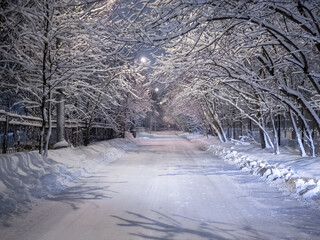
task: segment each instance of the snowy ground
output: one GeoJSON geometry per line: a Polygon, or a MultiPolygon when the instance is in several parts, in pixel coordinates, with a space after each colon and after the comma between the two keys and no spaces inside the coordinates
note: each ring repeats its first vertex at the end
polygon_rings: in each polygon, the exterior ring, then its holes
{"type": "MultiPolygon", "coordinates": [[[[4,203],[15,208],[16,214],[11,217],[6,214],[2,214],[0,229],[1,240],[54,240],[58,239],[71,240],[124,240],[147,239],[169,240],[178,239],[184,240],[217,239],[319,239],[320,231],[320,212],[294,199],[291,195],[279,190],[277,186],[270,186],[261,178],[241,170],[236,166],[225,161],[202,148],[212,144],[213,139],[207,139],[197,136],[192,136],[202,147],[172,133],[142,134],[138,140],[120,139],[93,144],[89,148],[65,149],[50,151],[50,159],[43,159],[32,153],[19,156],[19,154],[1,156],[1,171],[2,193],[1,207],[4,203]],[[23,206],[29,206],[28,210],[24,212],[23,206]],[[27,205],[20,203],[25,200],[27,205]]],[[[235,148],[239,145],[229,145],[235,148]]]]}
{"type": "Polygon", "coordinates": [[[218,156],[232,164],[236,165],[243,170],[259,176],[266,180],[269,184],[274,185],[283,190],[289,190],[297,199],[305,201],[314,207],[319,207],[320,203],[320,157],[303,157],[299,156],[299,153],[291,149],[285,148],[281,149],[281,154],[277,155],[274,155],[271,150],[265,149],[266,150],[261,149],[259,145],[252,143],[236,141],[232,141],[228,143],[220,143],[216,137],[209,136],[205,136],[198,134],[179,134],[196,143],[204,149],[218,156]]]}
{"type": "Polygon", "coordinates": [[[29,210],[36,201],[37,203],[38,198],[45,197],[56,194],[71,186],[78,179],[82,176],[89,175],[103,165],[119,158],[131,147],[135,144],[129,134],[126,139],[116,139],[92,144],[88,147],[70,148],[55,150],[50,150],[48,158],[46,158],[36,152],[28,152],[0,155],[0,215],[7,215],[11,213],[19,214],[29,210]]]}

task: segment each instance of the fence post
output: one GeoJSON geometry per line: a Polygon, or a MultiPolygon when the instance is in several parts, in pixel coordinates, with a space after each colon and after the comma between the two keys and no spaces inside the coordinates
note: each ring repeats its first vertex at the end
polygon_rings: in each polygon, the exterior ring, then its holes
{"type": "Polygon", "coordinates": [[[8,136],[9,120],[9,116],[7,112],[6,115],[6,120],[4,128],[4,135],[3,144],[2,151],[4,154],[7,153],[7,146],[8,136]]]}

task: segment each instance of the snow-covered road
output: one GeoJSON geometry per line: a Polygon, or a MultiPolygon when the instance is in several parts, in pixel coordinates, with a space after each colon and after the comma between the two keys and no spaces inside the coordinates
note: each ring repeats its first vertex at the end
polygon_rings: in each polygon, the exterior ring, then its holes
{"type": "Polygon", "coordinates": [[[194,144],[177,136],[155,135],[144,139],[136,149],[132,150],[119,159],[102,167],[92,175],[81,178],[74,186],[61,193],[41,202],[29,212],[16,217],[0,227],[0,240],[103,240],[160,239],[166,240],[177,239],[185,240],[195,239],[319,239],[320,233],[320,211],[309,208],[267,184],[255,176],[251,175],[215,157],[211,153],[203,151],[194,144]]]}

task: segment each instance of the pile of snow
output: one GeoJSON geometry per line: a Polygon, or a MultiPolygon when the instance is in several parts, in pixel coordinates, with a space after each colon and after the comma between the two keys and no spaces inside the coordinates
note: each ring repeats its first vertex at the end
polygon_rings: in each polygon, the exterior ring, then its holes
{"type": "Polygon", "coordinates": [[[215,155],[219,156],[224,160],[232,164],[236,165],[243,170],[259,176],[266,180],[270,184],[275,185],[283,190],[284,187],[297,196],[299,196],[306,200],[311,200],[316,203],[320,203],[320,158],[303,158],[292,152],[284,151],[284,153],[277,155],[273,155],[269,150],[263,150],[257,145],[253,144],[243,143],[240,141],[232,141],[228,143],[220,143],[217,138],[211,137],[205,137],[199,134],[194,134],[190,135],[183,135],[188,139],[197,143],[203,149],[211,152],[215,155]]]}
{"type": "Polygon", "coordinates": [[[135,144],[132,137],[127,134],[127,139],[115,139],[92,144],[87,147],[71,148],[66,148],[55,150],[50,150],[47,158],[35,152],[25,152],[10,154],[4,154],[0,155],[0,215],[24,211],[25,208],[29,208],[35,199],[48,196],[50,194],[55,194],[72,185],[76,180],[85,175],[98,169],[98,168],[119,158],[135,144]]]}

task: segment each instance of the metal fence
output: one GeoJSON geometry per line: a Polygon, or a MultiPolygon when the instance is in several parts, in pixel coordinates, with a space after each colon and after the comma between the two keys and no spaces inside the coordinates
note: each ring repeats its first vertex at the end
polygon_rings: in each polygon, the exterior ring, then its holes
{"type": "MultiPolygon", "coordinates": [[[[42,119],[37,117],[22,115],[4,111],[6,110],[0,110],[0,153],[10,153],[20,151],[29,151],[38,149],[40,135],[42,123],[42,119]]],[[[85,131],[87,126],[86,122],[73,120],[66,120],[65,125],[65,136],[70,145],[76,146],[80,146],[84,144],[85,131]]],[[[114,138],[116,135],[115,131],[105,122],[93,122],[90,134],[91,141],[99,141],[114,138]]],[[[56,141],[56,121],[52,121],[52,133],[49,144],[50,149],[56,141]]]]}
{"type": "MultiPolygon", "coordinates": [[[[248,140],[250,139],[260,143],[261,142],[259,128],[258,126],[248,119],[243,119],[231,122],[225,121],[222,122],[223,128],[228,138],[233,139],[239,140],[244,139],[248,140]]],[[[287,146],[295,149],[299,149],[298,143],[296,138],[296,134],[289,119],[283,117],[276,119],[275,123],[277,132],[279,146],[287,146]]],[[[313,139],[315,146],[317,154],[320,154],[320,139],[319,134],[315,126],[311,124],[313,132],[313,139]]],[[[266,129],[271,138],[273,138],[273,129],[270,122],[266,124],[266,129]]],[[[308,142],[303,132],[301,132],[306,149],[308,149],[308,142]]],[[[301,124],[303,123],[298,122],[299,129],[302,129],[301,124]]]]}

